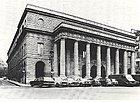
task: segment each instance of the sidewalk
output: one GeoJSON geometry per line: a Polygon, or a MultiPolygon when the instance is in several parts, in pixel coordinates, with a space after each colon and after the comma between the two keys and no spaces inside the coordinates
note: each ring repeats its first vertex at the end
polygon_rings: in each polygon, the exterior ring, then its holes
{"type": "Polygon", "coordinates": [[[23,87],[32,87],[28,84],[25,84],[21,83],[11,80],[6,79],[8,80],[7,81],[18,86],[23,87]]]}

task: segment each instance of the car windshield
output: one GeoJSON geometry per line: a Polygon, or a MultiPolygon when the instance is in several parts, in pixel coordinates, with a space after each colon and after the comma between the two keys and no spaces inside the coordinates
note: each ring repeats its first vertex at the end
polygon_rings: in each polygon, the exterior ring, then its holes
{"type": "Polygon", "coordinates": [[[81,78],[77,78],[76,81],[81,81],[82,79],[81,78]]]}
{"type": "Polygon", "coordinates": [[[105,80],[110,81],[110,79],[108,78],[105,80]]]}
{"type": "Polygon", "coordinates": [[[67,81],[67,78],[65,77],[60,78],[65,81],[67,81]]]}
{"type": "Polygon", "coordinates": [[[48,81],[52,81],[54,80],[50,77],[44,77],[44,79],[45,81],[50,80],[48,81]]]}
{"type": "Polygon", "coordinates": [[[68,81],[74,81],[74,79],[70,78],[68,78],[68,81]]]}
{"type": "Polygon", "coordinates": [[[115,82],[116,80],[117,79],[113,79],[111,80],[115,82]]]}
{"type": "Polygon", "coordinates": [[[126,79],[130,81],[135,81],[131,75],[126,75],[126,79]]]}

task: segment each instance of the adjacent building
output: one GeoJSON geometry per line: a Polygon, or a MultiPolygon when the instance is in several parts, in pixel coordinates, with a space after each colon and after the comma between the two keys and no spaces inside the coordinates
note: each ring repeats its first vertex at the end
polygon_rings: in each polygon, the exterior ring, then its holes
{"type": "Polygon", "coordinates": [[[136,72],[135,70],[136,74],[140,74],[140,31],[139,30],[131,29],[132,33],[136,34],[136,42],[137,46],[135,48],[135,61],[136,63],[135,68],[136,72]]]}
{"type": "Polygon", "coordinates": [[[7,59],[8,66],[9,78],[24,83],[29,83],[29,81],[33,80],[37,77],[46,76],[51,76],[52,72],[56,76],[69,76],[74,75],[84,77],[107,77],[114,74],[135,74],[135,48],[136,44],[135,41],[136,37],[134,33],[130,33],[130,32],[99,23],[81,18],[67,14],[55,11],[40,7],[28,4],[25,9],[18,25],[18,28],[10,47],[8,53],[8,61],[7,59]]]}

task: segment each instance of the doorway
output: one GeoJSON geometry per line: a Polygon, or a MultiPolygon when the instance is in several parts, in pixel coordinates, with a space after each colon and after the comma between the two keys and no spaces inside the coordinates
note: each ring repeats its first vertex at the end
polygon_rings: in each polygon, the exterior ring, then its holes
{"type": "Polygon", "coordinates": [[[41,61],[38,61],[35,66],[35,74],[36,78],[43,77],[44,77],[44,71],[45,63],[41,61]]]}

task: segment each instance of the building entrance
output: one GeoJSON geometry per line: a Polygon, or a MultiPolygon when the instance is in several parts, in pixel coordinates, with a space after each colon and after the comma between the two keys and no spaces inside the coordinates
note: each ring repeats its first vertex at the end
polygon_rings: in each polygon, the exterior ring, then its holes
{"type": "Polygon", "coordinates": [[[106,77],[106,70],[104,66],[102,64],[101,69],[101,77],[104,78],[106,77]]]}
{"type": "Polygon", "coordinates": [[[44,77],[44,71],[45,63],[41,61],[38,61],[35,66],[35,74],[36,78],[43,77],[44,77]]]}
{"type": "Polygon", "coordinates": [[[91,68],[90,76],[93,78],[95,78],[97,75],[97,66],[95,65],[94,64],[91,68]]]}
{"type": "Polygon", "coordinates": [[[86,65],[83,65],[82,68],[82,77],[83,79],[86,75],[86,65]]]}

